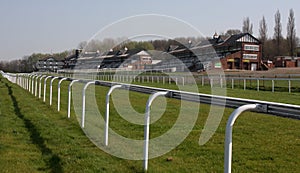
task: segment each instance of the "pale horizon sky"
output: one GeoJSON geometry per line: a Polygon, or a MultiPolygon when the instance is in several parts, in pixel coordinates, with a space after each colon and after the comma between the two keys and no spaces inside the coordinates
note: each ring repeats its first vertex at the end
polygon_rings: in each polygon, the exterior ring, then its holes
{"type": "Polygon", "coordinates": [[[286,34],[286,27],[290,8],[293,8],[295,15],[297,36],[300,37],[300,0],[294,0],[285,1],[257,0],[248,1],[238,0],[230,0],[208,1],[195,0],[185,1],[174,0],[158,1],[157,0],[149,1],[134,0],[128,1],[106,0],[28,0],[24,1],[10,0],[0,0],[0,36],[1,40],[0,45],[0,61],[20,59],[24,56],[34,53],[54,53],[76,48],[81,41],[87,41],[96,33],[104,27],[123,18],[143,14],[157,14],[175,17],[192,25],[206,36],[212,36],[215,32],[219,33],[224,32],[228,29],[241,29],[244,18],[249,17],[253,27],[254,36],[258,36],[259,21],[265,16],[268,27],[268,37],[272,37],[274,28],[274,16],[277,10],[281,12],[282,33],[285,38],[286,34]]]}

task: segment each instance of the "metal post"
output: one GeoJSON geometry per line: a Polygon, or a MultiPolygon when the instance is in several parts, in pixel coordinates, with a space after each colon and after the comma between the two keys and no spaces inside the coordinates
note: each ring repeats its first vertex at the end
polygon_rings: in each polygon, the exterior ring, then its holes
{"type": "Polygon", "coordinates": [[[41,87],[42,83],[41,82],[42,78],[47,77],[45,76],[41,76],[39,83],[39,98],[41,98],[41,87]]]}
{"type": "Polygon", "coordinates": [[[259,79],[257,79],[257,91],[259,91],[259,86],[260,84],[259,79]]]}
{"type": "Polygon", "coordinates": [[[272,91],[273,93],[275,89],[273,88],[275,87],[274,84],[274,80],[272,80],[272,91]]]}
{"type": "Polygon", "coordinates": [[[34,94],[34,86],[35,82],[34,84],[34,78],[38,75],[33,75],[31,79],[31,94],[34,94]]]}
{"type": "Polygon", "coordinates": [[[289,93],[291,93],[291,80],[288,80],[288,85],[289,93]]]}
{"type": "Polygon", "coordinates": [[[43,76],[41,75],[40,75],[36,77],[35,86],[35,98],[37,96],[37,92],[38,84],[38,78],[43,76]]]}
{"type": "Polygon", "coordinates": [[[244,90],[246,90],[246,79],[244,79],[244,90]]]}
{"type": "Polygon", "coordinates": [[[34,75],[29,75],[28,86],[28,91],[31,92],[31,84],[32,78],[30,78],[34,75]]]}
{"type": "Polygon", "coordinates": [[[91,82],[87,82],[84,87],[82,91],[82,120],[81,124],[82,128],[84,128],[85,122],[85,92],[87,88],[90,84],[95,84],[95,81],[89,81],[91,82]]]}
{"type": "Polygon", "coordinates": [[[151,95],[150,96],[147,102],[145,111],[145,115],[144,132],[144,170],[147,171],[148,167],[148,163],[149,145],[149,134],[150,116],[150,108],[152,103],[156,97],[160,96],[164,96],[169,92],[157,92],[151,95]]]}
{"type": "Polygon", "coordinates": [[[220,76],[220,87],[223,88],[223,79],[221,75],[220,76]]]}
{"type": "Polygon", "coordinates": [[[74,80],[69,84],[68,91],[68,118],[70,118],[70,114],[71,100],[71,88],[74,83],[80,81],[78,80],[74,80]]]}
{"type": "Polygon", "coordinates": [[[52,85],[54,80],[59,78],[60,77],[55,77],[51,79],[50,84],[50,100],[49,103],[51,107],[52,104],[52,85]]]}
{"type": "Polygon", "coordinates": [[[108,92],[106,96],[106,114],[105,127],[105,131],[104,138],[105,146],[109,145],[108,144],[108,136],[109,120],[109,104],[110,96],[114,89],[120,88],[123,86],[121,85],[115,85],[111,87],[108,92]]]}
{"type": "Polygon", "coordinates": [[[63,78],[59,81],[58,86],[58,99],[57,106],[57,110],[60,111],[60,86],[62,82],[63,81],[69,78],[63,78]]]}
{"type": "Polygon", "coordinates": [[[46,83],[48,78],[52,78],[52,76],[47,76],[44,81],[44,91],[43,100],[45,103],[46,99],[46,89],[47,83],[46,83]]]}
{"type": "Polygon", "coordinates": [[[233,77],[231,81],[233,82],[231,82],[232,84],[232,89],[234,89],[234,80],[233,77]]]}
{"type": "Polygon", "coordinates": [[[249,110],[258,109],[258,106],[260,105],[254,104],[248,104],[250,105],[245,105],[240,107],[233,112],[230,116],[227,122],[226,128],[225,139],[225,146],[224,165],[224,173],[231,173],[232,157],[232,129],[235,121],[242,112],[249,110]]]}

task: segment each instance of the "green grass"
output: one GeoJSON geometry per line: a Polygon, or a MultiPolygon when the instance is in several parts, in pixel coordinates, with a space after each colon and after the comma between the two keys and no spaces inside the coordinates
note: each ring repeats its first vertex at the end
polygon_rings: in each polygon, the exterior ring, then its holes
{"type": "MultiPolygon", "coordinates": [[[[15,84],[12,84],[0,77],[0,123],[0,172],[142,172],[142,161],[134,161],[122,159],[109,155],[98,148],[85,136],[78,123],[73,109],[71,119],[67,119],[67,88],[68,82],[63,82],[61,100],[62,98],[61,112],[57,112],[57,79],[54,83],[53,90],[53,105],[49,107],[49,84],[47,88],[47,99],[46,104],[15,84]]],[[[300,137],[300,121],[262,114],[247,112],[238,118],[234,127],[233,138],[233,172],[300,172],[300,137]]],[[[162,156],[149,161],[149,172],[223,172],[225,123],[233,109],[225,109],[223,118],[215,134],[205,145],[200,146],[198,143],[200,134],[203,128],[211,107],[207,105],[201,104],[198,119],[192,131],[184,141],[174,149],[162,156]],[[165,161],[169,157],[173,157],[173,161],[165,161]]],[[[135,139],[143,139],[143,126],[130,123],[123,119],[117,112],[114,106],[121,105],[127,102],[121,99],[124,91],[116,90],[117,101],[111,103],[111,112],[110,127],[123,136],[135,139]]],[[[166,99],[167,109],[150,128],[152,138],[162,135],[174,124],[178,116],[180,100],[166,99]]],[[[299,104],[299,94],[278,93],[235,90],[228,89],[228,95],[235,96],[248,97],[265,100],[275,100],[299,104]]],[[[135,111],[143,114],[145,105],[149,95],[131,92],[129,96],[135,111]]],[[[105,94],[109,88],[97,86],[95,90],[97,104],[100,109],[100,113],[104,116],[105,94]]],[[[87,120],[94,114],[88,111],[93,105],[87,101],[87,120]]],[[[154,107],[163,108],[163,100],[154,102],[154,107]]],[[[210,87],[199,87],[200,91],[209,93],[210,87]]],[[[91,97],[93,93],[89,93],[92,87],[87,90],[87,97],[91,97]]],[[[168,86],[176,90],[176,86],[168,86]]],[[[83,86],[78,84],[79,88],[83,86]]]]}

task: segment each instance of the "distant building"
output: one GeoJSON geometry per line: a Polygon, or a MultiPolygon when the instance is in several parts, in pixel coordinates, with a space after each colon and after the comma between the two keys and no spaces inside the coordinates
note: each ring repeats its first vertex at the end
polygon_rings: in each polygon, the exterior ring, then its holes
{"type": "Polygon", "coordinates": [[[74,51],[75,52],[65,58],[65,63],[64,68],[67,69],[74,69],[75,65],[76,67],[77,61],[77,60],[82,50],[78,49],[77,49],[74,51]]]}
{"type": "Polygon", "coordinates": [[[296,49],[296,53],[297,57],[300,57],[300,47],[299,45],[296,49]]]}
{"type": "Polygon", "coordinates": [[[190,69],[201,68],[200,61],[203,66],[204,71],[205,70],[222,68],[225,69],[252,70],[257,70],[261,69],[261,42],[255,37],[248,33],[243,33],[239,34],[233,35],[227,38],[222,37],[215,34],[212,39],[207,40],[209,41],[204,41],[197,45],[192,47],[184,46],[179,46],[170,50],[169,53],[180,59],[180,60],[186,64],[186,67],[190,69]]]}
{"type": "Polygon", "coordinates": [[[73,56],[66,58],[66,67],[71,68],[88,69],[113,69],[117,68],[127,70],[153,70],[166,71],[164,70],[173,71],[198,71],[214,69],[220,69],[255,70],[260,70],[263,63],[261,60],[261,42],[249,33],[243,33],[239,34],[229,36],[228,38],[214,34],[213,38],[208,40],[203,41],[196,45],[193,45],[191,41],[184,45],[179,43],[176,45],[171,45],[167,51],[158,53],[153,50],[150,54],[147,50],[137,49],[128,50],[126,47],[121,50],[111,50],[101,53],[99,51],[95,52],[87,52],[81,53],[79,57],[73,56]]]}
{"type": "Polygon", "coordinates": [[[214,45],[216,52],[220,55],[221,59],[220,60],[224,69],[232,69],[251,70],[253,71],[261,69],[261,59],[262,55],[261,46],[261,42],[256,38],[250,34],[248,33],[243,33],[241,34],[233,35],[227,39],[222,42],[215,45],[214,45]]]}
{"type": "Polygon", "coordinates": [[[56,71],[61,69],[64,68],[65,63],[64,60],[59,60],[56,58],[52,56],[48,56],[50,57],[47,57],[37,61],[36,63],[36,67],[38,71],[45,71],[56,72],[56,71]]]}
{"type": "Polygon", "coordinates": [[[141,49],[135,49],[129,50],[126,48],[122,49],[124,50],[110,50],[101,54],[100,52],[86,52],[81,54],[77,60],[76,64],[76,68],[79,69],[114,69],[119,68],[117,69],[132,70],[142,70],[146,67],[144,66],[152,63],[151,55],[146,51],[141,49]]]}
{"type": "Polygon", "coordinates": [[[152,60],[151,56],[147,51],[143,50],[139,52],[131,56],[131,57],[124,61],[124,62],[122,66],[124,67],[122,68],[126,68],[130,70],[144,70],[146,65],[148,65],[152,64],[152,60]]]}
{"type": "Polygon", "coordinates": [[[277,56],[273,59],[275,59],[274,63],[275,67],[284,67],[289,68],[296,67],[300,67],[300,57],[283,56],[282,56],[277,56]]]}

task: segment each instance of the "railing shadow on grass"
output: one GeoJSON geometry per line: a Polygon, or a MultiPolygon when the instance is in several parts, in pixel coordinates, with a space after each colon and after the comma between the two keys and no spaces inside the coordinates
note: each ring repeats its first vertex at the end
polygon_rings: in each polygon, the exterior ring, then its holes
{"type": "Polygon", "coordinates": [[[15,96],[13,94],[12,88],[7,83],[5,84],[8,89],[8,92],[10,96],[13,103],[14,109],[15,114],[22,120],[23,120],[26,128],[30,134],[30,138],[33,144],[35,144],[42,153],[44,162],[45,162],[48,167],[47,169],[51,169],[51,172],[56,173],[62,173],[63,171],[62,167],[60,163],[61,160],[59,156],[55,154],[45,145],[45,141],[43,137],[40,134],[40,133],[33,123],[22,114],[19,107],[18,103],[15,96]]]}

